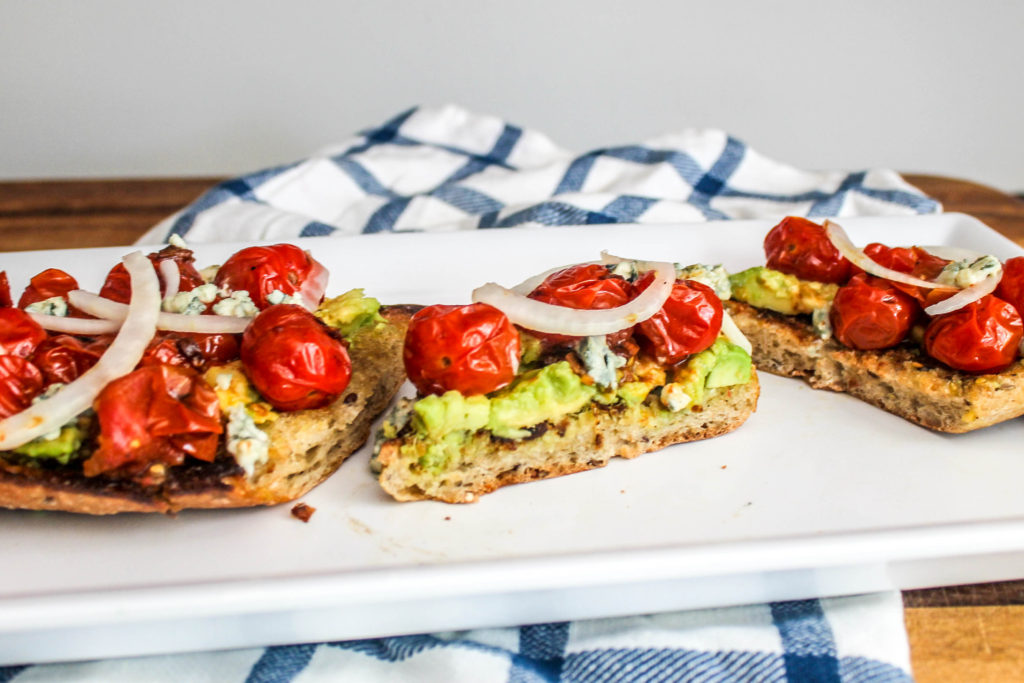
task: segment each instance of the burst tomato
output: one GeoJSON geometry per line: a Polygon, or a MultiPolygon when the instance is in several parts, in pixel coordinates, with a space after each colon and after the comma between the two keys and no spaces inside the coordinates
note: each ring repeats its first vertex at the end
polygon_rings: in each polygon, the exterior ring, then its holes
{"type": "Polygon", "coordinates": [[[0,355],[0,419],[8,417],[25,409],[32,403],[32,399],[43,391],[43,376],[39,369],[27,359],[12,355],[0,355]]]}
{"type": "Polygon", "coordinates": [[[9,282],[5,271],[0,271],[0,307],[9,307],[13,306],[9,282]]]}
{"type": "Polygon", "coordinates": [[[999,298],[1013,305],[1018,312],[1024,315],[1024,278],[1024,257],[1017,256],[1009,259],[1003,263],[1003,276],[994,293],[999,298]]]}
{"type": "Polygon", "coordinates": [[[245,331],[240,348],[240,355],[247,374],[255,387],[274,408],[286,411],[322,407],[333,401],[347,388],[351,374],[351,364],[345,345],[329,333],[329,329],[301,306],[289,304],[278,304],[261,311],[245,331]]]}
{"type": "Polygon", "coordinates": [[[852,273],[852,265],[835,247],[828,238],[823,227],[805,218],[789,216],[784,219],[769,231],[764,240],[764,248],[769,268],[794,275],[802,279],[841,284],[847,281],[852,273]]]}
{"type": "Polygon", "coordinates": [[[25,358],[30,357],[41,342],[46,338],[47,334],[43,328],[31,318],[29,314],[17,308],[0,308],[0,354],[8,354],[25,358]]]}
{"type": "Polygon", "coordinates": [[[22,294],[18,303],[18,308],[24,308],[29,305],[53,297],[66,297],[68,292],[78,288],[78,283],[74,278],[62,270],[50,268],[32,277],[29,285],[22,294]]]}
{"type": "MultiPolygon", "coordinates": [[[[929,281],[934,280],[950,261],[938,257],[919,247],[889,247],[880,243],[871,243],[864,248],[864,253],[875,262],[885,267],[929,281]]],[[[936,297],[945,298],[952,293],[948,290],[938,290],[913,286],[893,281],[894,287],[908,294],[924,304],[933,303],[936,297]]]]}
{"type": "Polygon", "coordinates": [[[47,386],[54,383],[69,383],[78,377],[95,364],[102,354],[102,350],[85,344],[73,336],[60,334],[50,337],[39,344],[31,358],[32,362],[42,371],[47,386]]]}
{"type": "MultiPolygon", "coordinates": [[[[633,285],[622,277],[611,274],[607,266],[596,264],[584,264],[570,267],[551,274],[529,294],[530,298],[549,304],[576,309],[593,310],[614,308],[625,304],[635,297],[637,292],[633,285]]],[[[532,335],[538,338],[546,345],[550,346],[575,342],[578,337],[530,331],[532,335]]],[[[633,328],[629,328],[608,335],[608,343],[612,346],[620,344],[630,337],[633,328]]]]}
{"type": "Polygon", "coordinates": [[[140,368],[111,382],[100,392],[93,404],[100,427],[97,450],[83,464],[83,470],[87,477],[116,470],[124,474],[138,474],[154,463],[180,465],[187,456],[210,462],[215,459],[222,427],[216,394],[197,373],[189,369],[166,365],[157,365],[140,368]]]}
{"type": "MultiPolygon", "coordinates": [[[[655,315],[637,325],[637,334],[643,346],[662,364],[676,364],[692,354],[705,350],[712,345],[720,332],[723,318],[723,305],[711,287],[692,280],[676,280],[667,301],[655,315]]],[[[643,291],[653,280],[653,274],[648,274],[636,284],[638,291],[643,291]]]]}
{"type": "Polygon", "coordinates": [[[239,353],[239,345],[236,335],[226,334],[207,334],[183,332],[158,332],[147,348],[139,364],[146,365],[165,364],[190,367],[201,372],[211,366],[224,364],[238,357],[239,353]]]}
{"type": "Polygon", "coordinates": [[[462,306],[436,305],[423,308],[412,317],[406,334],[403,357],[408,378],[422,394],[441,394],[453,389],[465,395],[485,394],[508,385],[514,377],[519,364],[520,342],[518,333],[503,312],[487,304],[476,303],[462,306]]]}
{"type": "Polygon", "coordinates": [[[1019,345],[1024,334],[1024,324],[1020,315],[1012,305],[992,295],[988,295],[956,311],[934,317],[925,331],[924,346],[928,355],[956,369],[977,373],[999,372],[1009,367],[1017,356],[1019,345]]]}
{"type": "MultiPolygon", "coordinates": [[[[191,250],[173,246],[169,246],[147,256],[157,270],[163,260],[173,260],[177,263],[179,270],[179,291],[189,291],[200,285],[204,284],[204,280],[194,266],[194,256],[191,250]]],[[[123,303],[128,303],[131,296],[130,278],[123,264],[118,262],[109,272],[103,286],[99,292],[100,296],[123,303]]],[[[162,276],[160,279],[160,290],[163,294],[166,290],[162,276]]]]}
{"type": "Polygon", "coordinates": [[[913,297],[897,288],[889,281],[862,273],[856,275],[845,285],[839,288],[833,301],[830,316],[834,336],[844,345],[857,349],[881,349],[894,346],[904,339],[920,312],[920,307],[913,297]]]}
{"type": "Polygon", "coordinates": [[[327,285],[328,273],[325,267],[311,257],[308,252],[288,243],[277,245],[245,248],[233,255],[219,268],[215,281],[218,286],[234,290],[247,290],[258,308],[263,309],[270,305],[266,297],[276,289],[286,295],[298,297],[312,306],[321,301],[327,285]]]}

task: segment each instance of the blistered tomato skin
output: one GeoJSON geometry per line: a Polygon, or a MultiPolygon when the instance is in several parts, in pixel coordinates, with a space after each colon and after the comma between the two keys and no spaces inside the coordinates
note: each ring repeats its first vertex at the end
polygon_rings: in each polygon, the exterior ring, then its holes
{"type": "MultiPolygon", "coordinates": [[[[165,260],[173,260],[177,263],[179,270],[179,292],[190,291],[200,285],[204,284],[204,280],[194,265],[194,256],[191,250],[173,246],[168,246],[157,252],[149,254],[148,257],[157,270],[160,283],[160,290],[162,295],[166,292],[165,283],[159,273],[159,264],[165,260]]],[[[131,296],[130,278],[123,264],[119,263],[110,270],[104,283],[99,293],[102,297],[123,303],[129,303],[131,296]]]]}
{"type": "MultiPolygon", "coordinates": [[[[563,269],[550,275],[527,296],[547,304],[582,310],[599,310],[619,307],[634,299],[638,292],[635,287],[622,277],[611,274],[608,267],[598,264],[582,264],[563,269]]],[[[571,336],[531,331],[529,332],[548,346],[563,344],[573,344],[580,338],[571,336]]],[[[613,347],[629,338],[632,332],[630,328],[608,335],[608,343],[613,347]]]]}
{"type": "Polygon", "coordinates": [[[924,346],[927,354],[953,368],[967,372],[982,373],[1000,372],[1010,366],[1018,356],[1018,348],[1024,333],[1024,324],[1019,313],[1012,305],[992,295],[988,295],[958,310],[933,318],[925,331],[924,346]]]}
{"type": "MultiPolygon", "coordinates": [[[[641,345],[647,348],[660,363],[670,365],[678,363],[693,354],[705,350],[713,344],[721,329],[723,317],[723,305],[713,289],[702,283],[691,280],[677,280],[663,307],[652,317],[638,324],[636,329],[641,345]]],[[[653,279],[653,275],[647,275],[637,285],[637,289],[642,292],[653,279]]]]}
{"type": "Polygon", "coordinates": [[[43,374],[47,386],[54,383],[70,383],[94,365],[99,359],[102,353],[101,349],[91,348],[75,337],[61,334],[49,337],[38,346],[31,359],[43,374]]]}
{"type": "Polygon", "coordinates": [[[0,308],[13,306],[13,302],[8,277],[7,279],[6,271],[0,271],[0,308]]]}
{"type": "Polygon", "coordinates": [[[30,357],[38,346],[47,336],[46,331],[25,312],[16,308],[0,308],[0,354],[8,354],[24,358],[30,357]]]}
{"type": "Polygon", "coordinates": [[[24,308],[29,305],[47,299],[58,296],[66,297],[68,292],[78,288],[77,280],[62,270],[50,268],[32,277],[28,286],[21,296],[18,303],[18,308],[24,308]]]}
{"type": "Polygon", "coordinates": [[[835,247],[828,238],[823,227],[805,218],[791,216],[784,219],[769,231],[764,240],[764,248],[768,267],[807,280],[841,284],[847,281],[853,272],[852,265],[835,247]]]}
{"type": "Polygon", "coordinates": [[[329,404],[344,392],[351,378],[351,363],[345,345],[330,334],[327,328],[302,306],[291,304],[278,304],[261,311],[245,331],[240,348],[241,359],[247,375],[255,387],[274,408],[284,411],[318,408],[329,404]]]}
{"type": "Polygon", "coordinates": [[[423,308],[412,317],[406,334],[403,358],[408,377],[421,394],[442,394],[451,389],[465,395],[486,394],[508,385],[513,379],[519,364],[520,342],[517,330],[500,310],[484,303],[476,303],[463,306],[436,305],[423,308]]]}
{"type": "Polygon", "coordinates": [[[1014,306],[1020,314],[1024,309],[1024,257],[1017,256],[1006,260],[1003,265],[1003,276],[994,293],[996,297],[1000,298],[1014,306]]]}
{"type": "Polygon", "coordinates": [[[837,340],[848,347],[864,350],[889,348],[901,342],[907,335],[920,313],[920,306],[913,297],[897,288],[889,281],[862,273],[855,276],[845,285],[838,290],[832,304],[830,315],[833,333],[837,340]]]}
{"type": "Polygon", "coordinates": [[[226,334],[209,334],[186,332],[158,332],[147,348],[139,365],[165,364],[191,367],[201,372],[211,366],[224,364],[238,357],[239,343],[236,335],[226,334]]]}
{"type": "Polygon", "coordinates": [[[326,288],[328,275],[326,268],[312,258],[307,252],[296,246],[288,244],[244,248],[232,256],[219,268],[215,281],[218,287],[247,291],[258,308],[263,309],[270,305],[266,297],[276,290],[286,295],[298,297],[315,304],[322,300],[326,288]]]}
{"type": "Polygon", "coordinates": [[[97,450],[83,464],[84,475],[92,476],[116,470],[128,475],[143,471],[154,463],[181,465],[187,456],[209,462],[215,459],[222,427],[216,394],[199,375],[190,369],[166,365],[155,365],[140,368],[109,383],[99,394],[93,404],[100,428],[97,450]]]}
{"type": "Polygon", "coordinates": [[[27,359],[12,355],[0,355],[0,420],[19,412],[30,406],[34,397],[42,393],[44,385],[44,378],[39,369],[27,359]]]}

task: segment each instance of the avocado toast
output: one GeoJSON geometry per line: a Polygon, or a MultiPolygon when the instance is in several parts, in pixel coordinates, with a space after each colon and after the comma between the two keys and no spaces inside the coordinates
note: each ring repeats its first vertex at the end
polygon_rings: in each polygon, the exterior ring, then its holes
{"type": "MultiPolygon", "coordinates": [[[[373,462],[383,488],[397,500],[435,499],[451,503],[467,503],[499,487],[602,467],[614,456],[629,458],[670,445],[722,435],[740,426],[755,409],[760,387],[744,340],[726,323],[715,287],[729,286],[723,270],[701,266],[679,269],[669,264],[671,274],[663,281],[662,301],[647,302],[647,312],[624,311],[620,328],[610,322],[604,334],[571,334],[590,330],[585,323],[546,321],[543,307],[539,318],[520,311],[514,296],[504,312],[481,300],[493,298],[477,290],[477,303],[462,307],[428,307],[413,317],[405,343],[406,370],[419,392],[415,398],[401,399],[380,426],[373,462]]],[[[657,286],[650,264],[614,259],[612,263],[573,265],[515,287],[528,301],[585,314],[615,314],[657,286]]]]}

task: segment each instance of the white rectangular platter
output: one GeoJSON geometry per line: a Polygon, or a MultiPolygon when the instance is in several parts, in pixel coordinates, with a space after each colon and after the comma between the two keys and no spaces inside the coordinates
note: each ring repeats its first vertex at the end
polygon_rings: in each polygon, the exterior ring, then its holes
{"type": "MultiPolygon", "coordinates": [[[[129,515],[101,519],[57,513],[0,511],[0,664],[65,660],[327,640],[606,616],[1024,577],[1024,424],[1018,420],[960,437],[933,433],[843,395],[812,390],[801,382],[764,375],[759,410],[742,428],[724,437],[670,448],[594,471],[500,490],[471,505],[392,502],[368,472],[369,447],[354,455],[336,475],[304,498],[317,511],[307,525],[290,516],[288,506],[247,510],[186,512],[174,517],[129,515]]],[[[764,262],[760,244],[771,222],[740,221],[672,226],[588,226],[298,240],[331,270],[330,294],[361,286],[386,303],[467,303],[471,289],[491,279],[508,286],[555,265],[594,259],[602,249],[631,257],[722,264],[733,271],[764,262]]],[[[967,215],[842,220],[856,243],[953,244],[1008,258],[1022,250],[967,215]]],[[[128,248],[7,254],[1,257],[16,296],[31,275],[48,267],[63,267],[88,288],[98,288],[107,270],[128,248]]],[[[219,263],[242,245],[206,245],[196,248],[198,266],[219,263]]]]}

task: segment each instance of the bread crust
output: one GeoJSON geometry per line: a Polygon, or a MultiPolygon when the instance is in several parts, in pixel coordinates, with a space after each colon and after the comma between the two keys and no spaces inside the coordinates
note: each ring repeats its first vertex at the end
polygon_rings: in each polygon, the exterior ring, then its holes
{"type": "Polygon", "coordinates": [[[416,306],[381,307],[381,315],[390,323],[357,335],[349,349],[353,372],[348,388],[334,403],[323,408],[281,414],[267,430],[270,440],[269,459],[249,477],[223,449],[213,464],[190,460],[187,464],[174,469],[158,484],[145,485],[133,481],[84,476],[78,468],[44,468],[7,462],[0,458],[0,507],[37,510],[56,510],[97,515],[127,512],[156,512],[171,513],[188,508],[222,508],[280,504],[300,497],[328,477],[367,440],[373,420],[385,409],[404,379],[401,352],[405,329],[416,306]]]}
{"type": "Polygon", "coordinates": [[[377,460],[381,467],[380,484],[398,501],[433,499],[449,503],[469,503],[501,487],[603,467],[614,457],[631,458],[675,444],[715,437],[736,429],[755,411],[759,393],[756,371],[747,384],[709,390],[708,398],[699,410],[685,410],[673,413],[643,404],[629,408],[622,406],[605,407],[595,403],[581,413],[568,416],[556,423],[544,423],[533,438],[518,440],[501,439],[483,431],[473,434],[462,451],[470,455],[438,476],[417,475],[415,458],[402,454],[401,447],[407,440],[398,438],[382,442],[377,460]]]}
{"type": "Polygon", "coordinates": [[[1007,370],[994,374],[973,374],[952,369],[929,358],[917,346],[908,343],[894,348],[875,351],[850,349],[831,339],[823,339],[816,334],[811,324],[800,316],[787,316],[736,301],[726,301],[725,305],[736,324],[752,343],[754,363],[761,369],[773,374],[804,379],[811,387],[846,393],[924,427],[946,433],[963,433],[993,425],[1024,414],[1024,362],[1018,360],[1007,370]]]}

